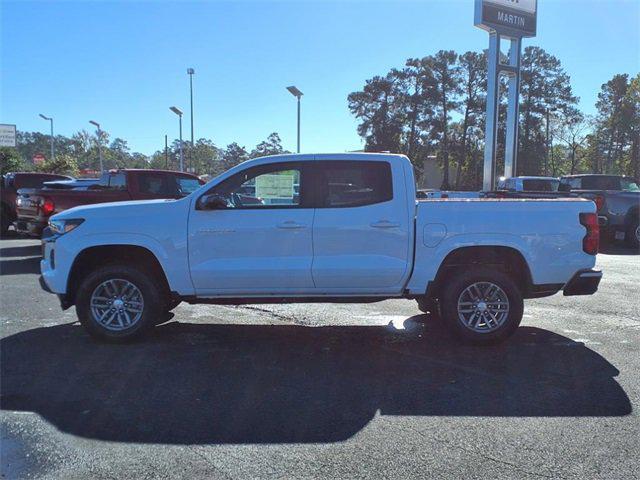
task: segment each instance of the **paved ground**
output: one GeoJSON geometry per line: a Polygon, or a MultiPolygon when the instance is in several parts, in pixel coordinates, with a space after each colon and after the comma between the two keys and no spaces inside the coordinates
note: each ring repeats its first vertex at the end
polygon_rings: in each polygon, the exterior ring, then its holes
{"type": "Polygon", "coordinates": [[[567,298],[560,295],[527,302],[523,325],[511,341],[495,348],[462,347],[453,342],[434,320],[420,314],[412,301],[391,301],[366,305],[312,305],[243,307],[179,306],[173,321],[155,329],[147,342],[123,346],[94,344],[76,323],[74,311],[61,312],[54,298],[37,287],[38,243],[31,240],[0,240],[2,473],[3,478],[372,478],[396,477],[505,478],[640,478],[640,313],[640,257],[620,248],[599,256],[598,263],[606,275],[596,296],[567,298]]]}

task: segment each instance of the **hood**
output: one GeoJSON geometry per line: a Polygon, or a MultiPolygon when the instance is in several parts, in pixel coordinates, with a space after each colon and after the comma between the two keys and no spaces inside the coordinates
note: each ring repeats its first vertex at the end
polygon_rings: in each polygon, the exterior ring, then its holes
{"type": "Polygon", "coordinates": [[[140,215],[149,214],[170,204],[174,204],[181,201],[172,199],[155,199],[151,200],[126,201],[103,203],[73,207],[50,217],[55,220],[73,219],[80,218],[87,219],[105,217],[124,217],[132,215],[140,215]]]}

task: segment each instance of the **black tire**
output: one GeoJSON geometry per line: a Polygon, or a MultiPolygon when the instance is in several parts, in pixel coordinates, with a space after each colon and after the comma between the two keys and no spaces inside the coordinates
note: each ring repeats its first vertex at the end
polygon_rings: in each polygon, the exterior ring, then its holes
{"type": "Polygon", "coordinates": [[[162,307],[164,300],[161,295],[162,290],[149,274],[134,267],[122,265],[109,265],[97,269],[86,276],[79,286],[76,296],[76,312],[80,322],[91,336],[102,341],[114,343],[125,342],[142,337],[147,330],[155,325],[164,313],[162,307]],[[116,331],[105,328],[94,318],[90,305],[92,295],[98,286],[110,279],[122,279],[131,283],[140,291],[144,304],[140,319],[128,328],[116,331]]]}
{"type": "Polygon", "coordinates": [[[169,312],[176,308],[183,301],[180,299],[171,299],[166,303],[165,310],[165,311],[169,312]]]}
{"type": "Polygon", "coordinates": [[[635,219],[629,223],[626,229],[625,236],[625,241],[629,247],[636,249],[640,248],[640,240],[638,237],[639,219],[635,219]]]}
{"type": "Polygon", "coordinates": [[[2,209],[0,213],[0,235],[5,236],[7,235],[9,228],[12,223],[12,220],[8,210],[3,204],[2,209]]]}
{"type": "Polygon", "coordinates": [[[438,302],[434,299],[430,298],[426,297],[420,297],[416,299],[419,310],[424,313],[430,315],[434,318],[439,318],[440,314],[438,302]]]}
{"type": "Polygon", "coordinates": [[[488,267],[474,266],[466,270],[458,270],[449,277],[443,289],[440,301],[440,306],[443,320],[455,336],[469,343],[478,344],[492,344],[500,342],[512,335],[518,327],[522,319],[524,306],[522,293],[513,279],[505,273],[488,267]],[[458,310],[458,300],[466,289],[479,282],[489,282],[499,287],[505,293],[509,303],[509,311],[503,323],[493,330],[482,332],[475,331],[466,325],[460,318],[458,310]]]}

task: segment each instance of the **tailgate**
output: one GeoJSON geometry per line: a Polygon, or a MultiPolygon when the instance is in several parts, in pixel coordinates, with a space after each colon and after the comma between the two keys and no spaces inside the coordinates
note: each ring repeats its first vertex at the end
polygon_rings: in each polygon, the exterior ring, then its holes
{"type": "Polygon", "coordinates": [[[39,218],[40,210],[40,206],[44,201],[43,197],[35,193],[27,191],[21,189],[18,193],[16,200],[16,211],[18,219],[31,220],[39,218]]]}

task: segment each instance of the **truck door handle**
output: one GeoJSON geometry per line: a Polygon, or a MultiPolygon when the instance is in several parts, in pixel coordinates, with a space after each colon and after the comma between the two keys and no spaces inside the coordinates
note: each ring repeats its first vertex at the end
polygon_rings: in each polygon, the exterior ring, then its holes
{"type": "Polygon", "coordinates": [[[382,229],[389,228],[396,228],[400,226],[399,223],[391,222],[387,220],[381,220],[377,222],[375,222],[370,224],[371,227],[376,228],[384,228],[382,229]]]}
{"type": "Polygon", "coordinates": [[[283,229],[301,229],[306,228],[306,225],[298,223],[294,221],[284,221],[286,222],[279,223],[276,228],[283,229]]]}

